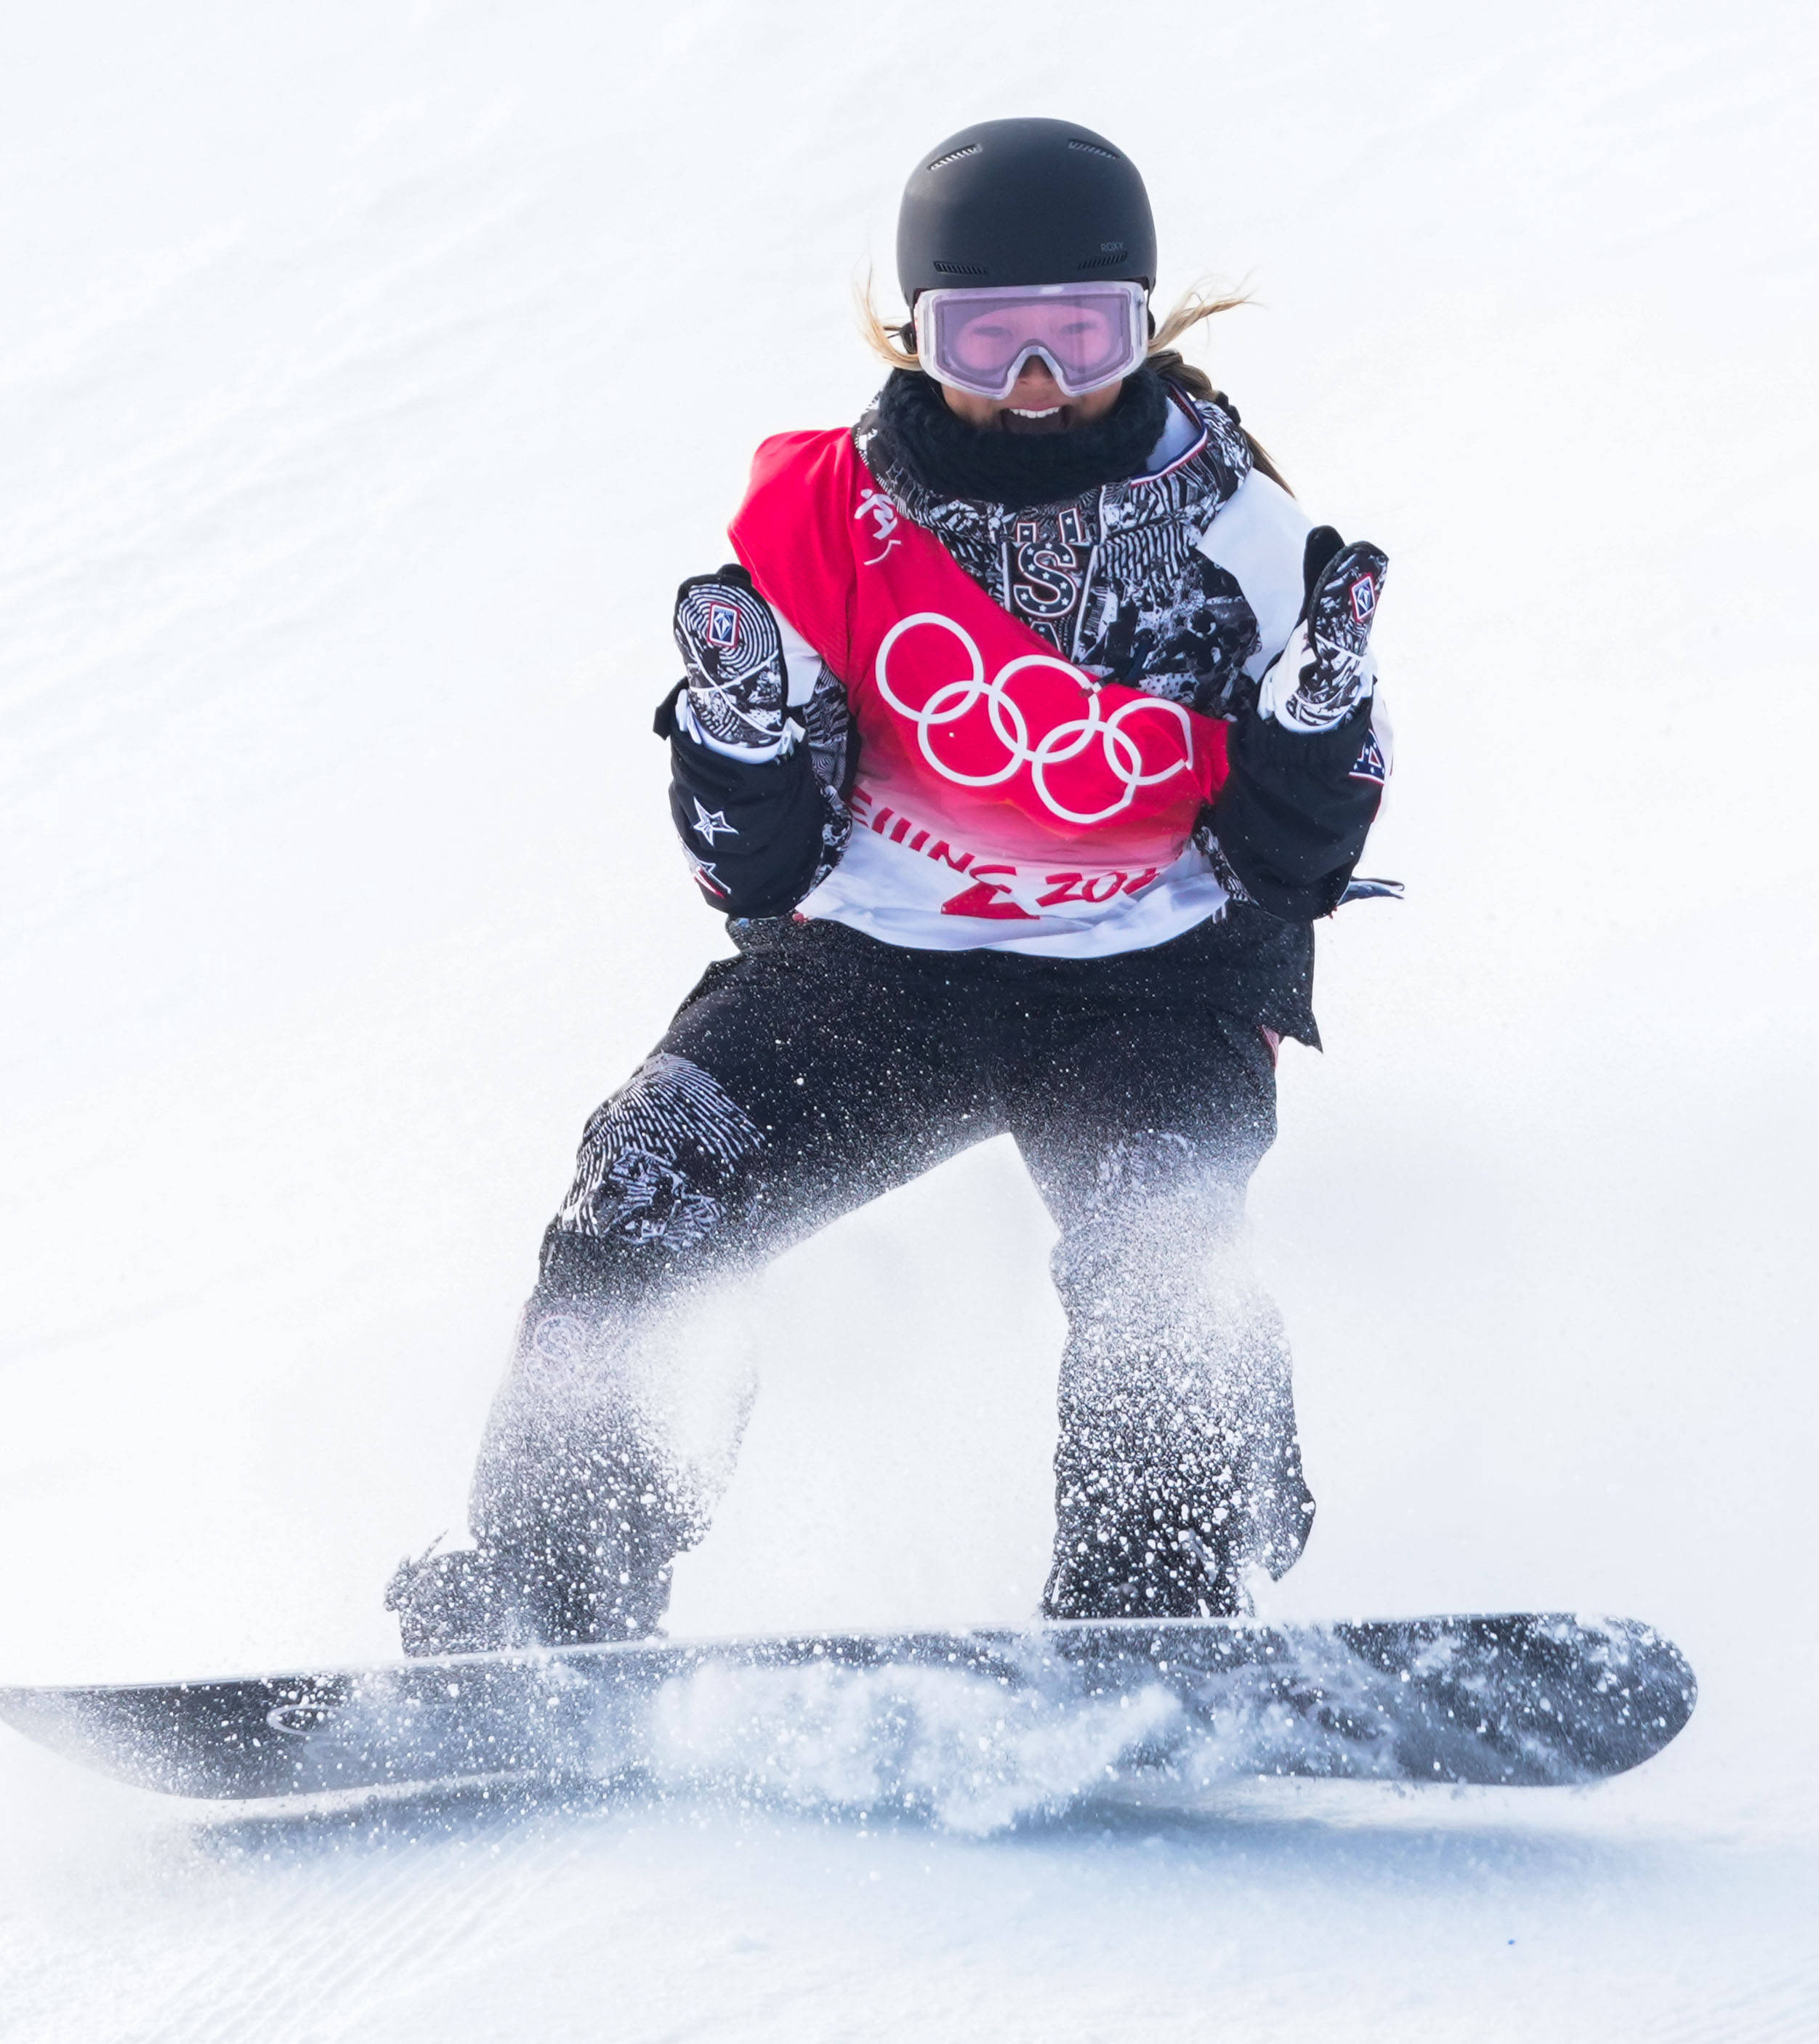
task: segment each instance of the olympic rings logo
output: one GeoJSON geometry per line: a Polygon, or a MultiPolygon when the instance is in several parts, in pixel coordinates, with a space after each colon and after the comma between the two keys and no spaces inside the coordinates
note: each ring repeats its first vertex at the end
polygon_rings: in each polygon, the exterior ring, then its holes
{"type": "Polygon", "coordinates": [[[1193,729],[1186,709],[1165,699],[1146,697],[1127,701],[1107,717],[1088,676],[1057,655],[1026,655],[1007,663],[988,682],[977,644],[961,626],[942,613],[923,611],[899,620],[883,639],[874,663],[877,686],[888,706],[916,728],[919,750],[930,766],[950,782],[977,789],[1003,785],[1027,765],[1034,792],[1051,815],[1076,826],[1101,824],[1130,806],[1140,789],[1157,784],[1192,766],[1193,729]],[[892,651],[904,634],[923,624],[940,627],[959,643],[970,666],[967,678],[942,683],[919,709],[903,700],[891,686],[888,667],[892,651]],[[1029,716],[1009,691],[1011,682],[1022,671],[1042,668],[1053,669],[1088,692],[1085,715],[1053,724],[1032,744],[1029,716]],[[1057,797],[1046,781],[1050,770],[1080,758],[1097,743],[1105,771],[1118,785],[1118,794],[1105,808],[1076,811],[1057,797]],[[970,773],[937,755],[937,734],[956,726],[983,702],[993,736],[1004,750],[1004,759],[984,773],[970,773]],[[1148,771],[1138,740],[1125,728],[1128,720],[1144,713],[1172,716],[1180,728],[1184,755],[1148,771]]]}

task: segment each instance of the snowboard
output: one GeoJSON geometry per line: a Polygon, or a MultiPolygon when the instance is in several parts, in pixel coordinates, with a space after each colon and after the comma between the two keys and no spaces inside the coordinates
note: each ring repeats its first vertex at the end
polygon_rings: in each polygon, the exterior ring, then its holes
{"type": "Polygon", "coordinates": [[[581,1782],[631,1775],[787,1792],[808,1781],[823,1800],[936,1802],[959,1779],[1066,1796],[1112,1781],[1164,1778],[1195,1786],[1263,1775],[1505,1785],[1579,1785],[1625,1772],[1660,1750],[1687,1723],[1697,1696],[1694,1674],[1674,1644],[1635,1620],[1512,1613],[1294,1626],[1236,1619],[1076,1621],[1004,1629],[636,1642],[426,1658],[356,1670],[157,1684],[0,1689],[0,1718],[42,1744],[133,1784],[182,1796],[241,1799],[508,1778],[581,1782]]]}

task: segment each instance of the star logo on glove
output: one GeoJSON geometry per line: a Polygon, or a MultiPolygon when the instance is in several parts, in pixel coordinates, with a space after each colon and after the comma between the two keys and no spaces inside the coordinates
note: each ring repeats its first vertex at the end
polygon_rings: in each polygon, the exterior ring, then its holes
{"type": "Polygon", "coordinates": [[[737,828],[727,822],[723,812],[708,812],[697,797],[694,802],[695,816],[692,828],[695,833],[711,847],[717,834],[739,835],[737,828]]]}

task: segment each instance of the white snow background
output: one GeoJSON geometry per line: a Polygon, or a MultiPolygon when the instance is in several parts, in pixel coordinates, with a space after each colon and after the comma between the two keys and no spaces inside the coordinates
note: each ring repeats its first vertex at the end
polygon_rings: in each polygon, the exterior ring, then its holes
{"type": "MultiPolygon", "coordinates": [[[[876,383],[850,305],[868,259],[888,279],[896,194],[919,152],[970,120],[1018,111],[1081,118],[1132,150],[1157,202],[1168,295],[1204,270],[1256,285],[1259,304],[1217,322],[1209,361],[1312,509],[1392,556],[1380,642],[1402,758],[1365,869],[1406,880],[1407,902],[1351,909],[1320,936],[1324,1056],[1284,1055],[1282,1137],[1255,1187],[1255,1244],[1290,1319],[1318,1528],[1268,1616],[1560,1606],[1644,1616],[1684,1645],[1703,1690],[1685,1736],[1639,1773],[1586,1794],[1261,1787],[1165,1808],[1084,1804],[981,1836],[794,1804],[703,1800],[248,1815],[139,1795],[0,1734],[0,2034],[7,2042],[602,2039],[1791,2039],[1819,2036],[1814,1612],[1813,571],[1814,17],[1797,5],[1085,4],[1011,6],[313,0],[309,7],[40,2],[0,26],[0,914],[6,1044],[0,1270],[0,1682],[148,1677],[382,1658],[395,1648],[378,1591],[400,1555],[459,1523],[471,1450],[584,1115],[639,1058],[720,939],[670,842],[650,709],[673,677],[673,587],[714,563],[760,436],[850,419],[876,383]]],[[[716,1530],[678,1571],[678,1632],[1025,1618],[1044,1571],[1058,1313],[1046,1285],[1046,1223],[1007,1146],[989,1146],[838,1228],[779,1266],[750,1304],[766,1386],[716,1530]]]]}

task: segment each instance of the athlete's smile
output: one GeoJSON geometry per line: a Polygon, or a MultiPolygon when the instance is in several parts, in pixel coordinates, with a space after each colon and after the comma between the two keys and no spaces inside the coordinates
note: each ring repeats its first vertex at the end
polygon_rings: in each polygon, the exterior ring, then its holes
{"type": "Polygon", "coordinates": [[[942,391],[950,408],[972,425],[983,430],[1030,435],[1059,433],[1091,423],[1110,411],[1123,386],[1119,382],[1072,400],[1063,392],[1045,362],[1034,356],[1026,363],[1008,397],[1002,400],[982,397],[947,386],[942,391]]]}

